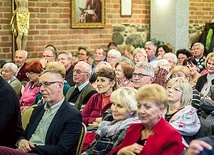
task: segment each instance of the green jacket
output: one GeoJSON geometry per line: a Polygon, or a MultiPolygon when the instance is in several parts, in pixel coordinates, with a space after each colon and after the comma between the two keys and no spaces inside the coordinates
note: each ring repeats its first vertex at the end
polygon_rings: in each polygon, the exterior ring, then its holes
{"type": "MultiPolygon", "coordinates": [[[[81,91],[79,96],[76,101],[74,106],[81,111],[84,107],[85,105],[93,94],[97,93],[97,92],[93,86],[90,83],[86,85],[81,91]]],[[[66,94],[66,100],[68,101],[71,95],[75,88],[75,86],[74,86],[70,88],[66,94]]]]}

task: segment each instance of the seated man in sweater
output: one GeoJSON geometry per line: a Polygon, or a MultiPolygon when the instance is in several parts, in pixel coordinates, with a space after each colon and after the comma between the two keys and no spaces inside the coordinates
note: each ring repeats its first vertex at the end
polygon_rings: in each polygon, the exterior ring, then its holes
{"type": "Polygon", "coordinates": [[[73,81],[75,82],[75,86],[71,87],[68,91],[66,95],[66,97],[67,101],[71,103],[71,105],[75,106],[77,109],[82,110],[87,102],[93,94],[97,93],[97,92],[94,88],[89,82],[89,80],[91,73],[91,66],[85,62],[83,61],[79,61],[75,66],[73,72],[73,81]]]}

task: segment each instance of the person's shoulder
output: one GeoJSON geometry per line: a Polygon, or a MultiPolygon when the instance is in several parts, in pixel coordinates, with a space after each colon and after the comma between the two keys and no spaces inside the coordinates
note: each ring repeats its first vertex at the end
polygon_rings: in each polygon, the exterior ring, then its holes
{"type": "Polygon", "coordinates": [[[69,113],[73,115],[74,114],[80,114],[80,112],[77,108],[73,106],[68,102],[67,102],[65,99],[63,103],[65,107],[63,108],[67,111],[73,112],[71,113],[69,113]]]}

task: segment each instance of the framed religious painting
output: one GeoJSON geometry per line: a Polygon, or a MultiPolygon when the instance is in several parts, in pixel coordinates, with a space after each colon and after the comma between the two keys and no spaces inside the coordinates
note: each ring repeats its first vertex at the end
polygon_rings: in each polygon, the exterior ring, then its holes
{"type": "Polygon", "coordinates": [[[71,0],[71,27],[74,28],[103,28],[105,27],[106,13],[105,7],[106,3],[106,0],[71,0]]]}

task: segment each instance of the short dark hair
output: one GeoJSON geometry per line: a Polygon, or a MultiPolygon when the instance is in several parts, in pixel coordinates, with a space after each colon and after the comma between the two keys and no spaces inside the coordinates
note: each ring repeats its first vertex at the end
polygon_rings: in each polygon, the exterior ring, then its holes
{"type": "Polygon", "coordinates": [[[109,81],[115,81],[115,87],[114,85],[113,90],[116,90],[117,87],[116,82],[116,75],[114,70],[115,69],[106,67],[104,68],[103,68],[99,70],[95,73],[96,79],[99,75],[101,77],[105,77],[109,79],[111,80],[109,81]]]}
{"type": "Polygon", "coordinates": [[[169,47],[166,45],[159,45],[156,50],[156,56],[158,53],[158,49],[162,47],[165,52],[165,53],[169,53],[170,51],[169,47]]]}
{"type": "Polygon", "coordinates": [[[183,54],[187,56],[187,58],[191,57],[192,55],[189,50],[185,49],[179,49],[179,51],[178,49],[176,53],[177,59],[179,54],[183,54]]]}
{"type": "Polygon", "coordinates": [[[107,47],[108,47],[108,48],[112,45],[116,47],[117,47],[117,44],[114,42],[110,42],[107,47]]]}

